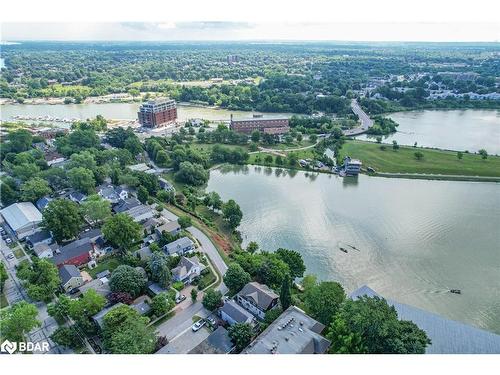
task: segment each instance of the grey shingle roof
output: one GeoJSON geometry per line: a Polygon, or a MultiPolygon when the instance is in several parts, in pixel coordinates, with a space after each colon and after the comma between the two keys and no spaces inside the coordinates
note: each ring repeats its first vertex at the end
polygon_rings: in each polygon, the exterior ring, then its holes
{"type": "Polygon", "coordinates": [[[90,252],[93,248],[90,239],[86,238],[78,240],[71,242],[71,243],[60,248],[60,254],[55,255],[51,260],[53,263],[58,264],[62,263],[70,259],[84,254],[90,252]]]}
{"type": "MultiPolygon", "coordinates": [[[[426,353],[433,354],[459,354],[500,353],[500,336],[490,332],[483,330],[455,321],[444,318],[436,314],[388,299],[385,300],[395,308],[400,319],[413,321],[418,326],[425,331],[433,344],[427,347],[426,353]]],[[[355,299],[365,295],[371,297],[376,296],[384,298],[367,286],[363,286],[351,294],[351,298],[355,299]]]]}
{"type": "Polygon", "coordinates": [[[252,321],[254,318],[252,314],[251,314],[242,307],[238,305],[235,301],[231,300],[226,301],[220,311],[226,314],[238,323],[243,323],[252,321]]]}
{"type": "Polygon", "coordinates": [[[42,221],[42,215],[34,205],[30,202],[18,202],[20,203],[15,203],[1,210],[0,212],[11,228],[16,231],[28,225],[37,224],[42,221]]]}
{"type": "Polygon", "coordinates": [[[71,278],[76,277],[81,277],[81,274],[77,267],[73,265],[63,265],[59,270],[59,275],[61,279],[63,285],[67,283],[71,278]]]}
{"type": "Polygon", "coordinates": [[[261,310],[266,311],[275,299],[280,297],[266,285],[255,282],[251,282],[246,284],[239,294],[246,299],[251,299],[261,310]]]}
{"type": "Polygon", "coordinates": [[[223,327],[219,326],[215,331],[210,334],[207,338],[191,350],[188,354],[227,354],[231,352],[234,346],[228,334],[227,330],[223,327]]]}

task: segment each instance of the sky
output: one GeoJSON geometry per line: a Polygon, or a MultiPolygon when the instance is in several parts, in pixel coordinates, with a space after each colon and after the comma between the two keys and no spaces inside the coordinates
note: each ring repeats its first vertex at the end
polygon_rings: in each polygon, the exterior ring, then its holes
{"type": "Polygon", "coordinates": [[[1,41],[38,40],[86,40],[133,41],[240,40],[321,40],[344,41],[407,41],[462,42],[485,41],[491,42],[500,41],[500,23],[486,22],[335,22],[246,22],[214,21],[190,22],[183,21],[179,22],[100,22],[96,23],[80,22],[67,23],[55,22],[2,22],[1,27],[1,41]]]}

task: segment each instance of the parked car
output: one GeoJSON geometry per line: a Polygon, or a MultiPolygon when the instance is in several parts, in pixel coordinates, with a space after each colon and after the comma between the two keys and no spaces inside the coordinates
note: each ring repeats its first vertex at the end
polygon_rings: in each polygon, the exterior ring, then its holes
{"type": "Polygon", "coordinates": [[[209,317],[206,319],[211,326],[215,327],[216,325],[216,321],[213,317],[209,317]]]}
{"type": "Polygon", "coordinates": [[[186,298],[186,296],[185,295],[181,295],[179,296],[175,299],[175,303],[178,304],[185,300],[186,298]]]}
{"type": "Polygon", "coordinates": [[[201,319],[196,322],[196,323],[192,325],[192,329],[194,333],[195,332],[201,329],[206,323],[207,322],[203,319],[201,319]]]}
{"type": "Polygon", "coordinates": [[[7,255],[7,259],[14,259],[14,257],[15,257],[13,253],[11,253],[7,255]]]}
{"type": "Polygon", "coordinates": [[[5,241],[7,244],[11,244],[12,243],[12,239],[8,238],[6,238],[5,241]]]}
{"type": "Polygon", "coordinates": [[[5,233],[6,235],[6,232],[4,228],[0,228],[0,234],[4,235],[5,233]]]}

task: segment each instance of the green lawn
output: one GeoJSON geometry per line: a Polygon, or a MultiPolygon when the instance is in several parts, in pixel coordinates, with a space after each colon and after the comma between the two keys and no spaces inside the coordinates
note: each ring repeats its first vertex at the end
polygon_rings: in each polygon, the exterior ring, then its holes
{"type": "Polygon", "coordinates": [[[0,309],[2,309],[8,306],[9,305],[6,297],[4,293],[0,293],[0,309]]]}
{"type": "Polygon", "coordinates": [[[25,256],[25,254],[23,250],[22,250],[19,246],[14,249],[13,248],[13,252],[16,258],[19,259],[25,256]]]}
{"type": "Polygon", "coordinates": [[[109,270],[111,272],[115,269],[121,264],[120,260],[116,257],[109,257],[97,263],[97,267],[90,269],[86,268],[85,270],[93,277],[91,278],[95,278],[96,274],[105,270],[109,270]]]}
{"type": "Polygon", "coordinates": [[[354,141],[347,141],[344,145],[341,151],[341,155],[348,155],[354,158],[359,159],[363,162],[363,167],[373,167],[377,172],[394,173],[444,174],[449,175],[484,176],[493,177],[500,177],[500,157],[490,156],[484,161],[479,155],[463,153],[463,160],[458,160],[456,152],[430,149],[409,147],[401,146],[399,150],[393,152],[392,145],[386,145],[386,151],[380,149],[380,144],[368,142],[354,141]],[[424,156],[422,160],[416,160],[414,153],[420,151],[424,156]]]}

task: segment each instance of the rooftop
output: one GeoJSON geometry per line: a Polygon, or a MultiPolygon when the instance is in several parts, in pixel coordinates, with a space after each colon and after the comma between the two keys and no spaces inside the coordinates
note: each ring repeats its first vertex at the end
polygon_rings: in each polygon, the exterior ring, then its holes
{"type": "Polygon", "coordinates": [[[287,310],[282,313],[277,319],[256,338],[242,353],[249,354],[321,354],[325,353],[330,345],[329,341],[320,335],[324,327],[323,325],[307,315],[301,310],[294,306],[290,306],[287,310]]]}
{"type": "Polygon", "coordinates": [[[89,252],[94,249],[89,238],[84,238],[79,240],[74,241],[60,248],[60,254],[56,254],[51,260],[53,263],[58,264],[63,263],[63,262],[89,252]]]}
{"type": "Polygon", "coordinates": [[[35,223],[40,223],[42,220],[42,215],[38,209],[30,202],[21,202],[19,203],[15,203],[1,210],[0,212],[11,228],[15,231],[26,226],[35,223]]]}
{"type": "Polygon", "coordinates": [[[59,275],[61,279],[63,285],[65,284],[74,277],[81,277],[81,274],[77,267],[73,265],[63,265],[59,270],[59,275]]]}
{"type": "MultiPolygon", "coordinates": [[[[483,330],[455,321],[444,318],[436,314],[388,299],[386,299],[387,303],[395,308],[400,319],[413,321],[418,326],[426,332],[432,343],[425,351],[429,354],[477,354],[500,353],[500,335],[483,330]]],[[[377,296],[381,298],[384,298],[366,285],[351,293],[350,297],[356,299],[365,295],[369,297],[377,296]]]]}
{"type": "Polygon", "coordinates": [[[172,275],[182,280],[189,273],[192,268],[197,266],[201,269],[205,268],[204,267],[199,261],[197,257],[195,256],[188,258],[183,256],[180,260],[178,266],[172,269],[172,275]]]}
{"type": "Polygon", "coordinates": [[[247,299],[253,300],[254,304],[263,310],[267,310],[271,304],[275,299],[280,297],[266,285],[255,282],[251,282],[242,287],[244,288],[238,294],[247,299]]]}
{"type": "Polygon", "coordinates": [[[213,332],[204,340],[190,351],[188,354],[227,354],[231,352],[234,346],[228,334],[227,330],[224,327],[220,326],[213,332]]]}
{"type": "Polygon", "coordinates": [[[254,320],[253,315],[246,310],[233,300],[226,301],[220,311],[226,314],[238,323],[248,323],[254,320]]]}

